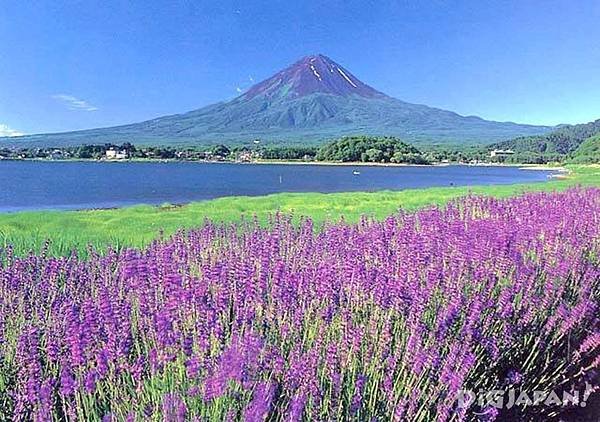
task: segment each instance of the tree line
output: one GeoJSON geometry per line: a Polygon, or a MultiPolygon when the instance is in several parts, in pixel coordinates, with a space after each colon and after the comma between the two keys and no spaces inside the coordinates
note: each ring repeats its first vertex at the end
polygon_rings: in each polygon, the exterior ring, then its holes
{"type": "Polygon", "coordinates": [[[566,162],[598,162],[597,146],[600,141],[596,138],[582,144],[578,137],[587,135],[597,129],[599,121],[590,124],[560,129],[560,134],[550,134],[543,137],[545,143],[549,143],[564,136],[570,136],[573,143],[582,146],[578,149],[570,150],[555,146],[540,148],[538,142],[542,137],[521,138],[492,145],[468,146],[462,145],[440,146],[426,146],[421,150],[395,137],[387,136],[346,136],[321,146],[283,145],[263,145],[260,140],[254,140],[248,145],[228,146],[221,143],[207,147],[199,146],[180,147],[170,146],[136,146],[129,142],[120,144],[108,143],[100,145],[86,145],[56,148],[51,147],[9,148],[0,148],[0,158],[19,159],[104,159],[108,150],[124,151],[128,159],[145,159],[205,161],[253,161],[257,159],[270,160],[326,161],[337,162],[428,164],[438,162],[457,162],[461,163],[478,162],[531,163],[566,162]],[[493,157],[489,154],[493,149],[511,149],[513,154],[493,157]]]}
{"type": "Polygon", "coordinates": [[[178,148],[172,147],[150,146],[138,147],[128,142],[121,144],[85,145],[74,147],[52,148],[25,148],[0,150],[0,156],[7,158],[104,159],[108,150],[114,150],[125,153],[128,159],[174,159],[197,160],[251,160],[256,159],[277,160],[330,161],[384,163],[402,163],[425,164],[429,162],[419,150],[393,137],[379,137],[355,136],[345,137],[320,147],[312,146],[261,146],[257,145],[229,147],[220,143],[203,150],[198,147],[178,148]]]}

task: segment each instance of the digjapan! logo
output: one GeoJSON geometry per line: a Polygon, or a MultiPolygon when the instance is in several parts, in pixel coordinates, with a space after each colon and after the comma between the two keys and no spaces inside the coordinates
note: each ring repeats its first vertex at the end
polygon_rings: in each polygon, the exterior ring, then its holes
{"type": "Polygon", "coordinates": [[[512,407],[547,406],[551,407],[564,406],[575,406],[586,407],[586,402],[590,395],[596,388],[586,382],[585,389],[579,390],[564,391],[560,393],[553,391],[543,391],[535,390],[531,392],[516,390],[518,389],[498,390],[479,390],[477,393],[471,390],[460,390],[458,394],[457,401],[458,407],[464,409],[469,408],[475,404],[482,409],[496,408],[497,409],[511,409],[512,407]]]}

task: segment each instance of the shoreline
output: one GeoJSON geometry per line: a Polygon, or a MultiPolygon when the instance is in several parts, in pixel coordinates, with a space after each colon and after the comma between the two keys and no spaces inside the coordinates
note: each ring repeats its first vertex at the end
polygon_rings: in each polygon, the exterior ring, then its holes
{"type": "MultiPolygon", "coordinates": [[[[4,210],[0,209],[0,218],[4,215],[9,215],[35,213],[81,213],[101,211],[118,211],[140,207],[148,207],[162,212],[176,210],[196,204],[222,200],[232,200],[244,198],[254,200],[282,195],[310,195],[314,194],[323,195],[356,194],[376,194],[386,192],[390,193],[411,192],[415,194],[432,189],[467,189],[467,191],[481,189],[485,190],[513,186],[530,186],[550,184],[554,181],[566,181],[572,177],[573,171],[565,168],[561,173],[548,174],[545,180],[509,183],[461,185],[434,185],[422,187],[413,187],[394,189],[364,190],[332,191],[327,192],[315,191],[284,191],[255,195],[248,194],[219,196],[202,199],[195,199],[178,202],[143,202],[127,204],[73,208],[68,206],[64,207],[33,208],[4,210]]],[[[529,170],[538,170],[536,167],[529,170]]]]}
{"type": "Polygon", "coordinates": [[[56,160],[39,158],[2,158],[0,162],[32,162],[55,163],[73,162],[94,163],[184,163],[207,164],[257,165],[293,165],[316,166],[335,166],[358,167],[437,167],[459,166],[480,167],[516,167],[520,170],[553,171],[565,172],[569,173],[570,171],[562,165],[553,166],[546,164],[506,163],[481,162],[477,163],[467,163],[457,162],[422,164],[400,163],[349,162],[285,160],[258,160],[245,162],[225,160],[221,161],[209,160],[154,159],[126,159],[122,160],[90,159],[66,159],[56,160]]]}
{"type": "Polygon", "coordinates": [[[557,171],[562,172],[569,173],[572,171],[562,166],[556,166],[556,167],[545,165],[520,165],[523,166],[518,168],[521,170],[546,171],[557,171]]]}

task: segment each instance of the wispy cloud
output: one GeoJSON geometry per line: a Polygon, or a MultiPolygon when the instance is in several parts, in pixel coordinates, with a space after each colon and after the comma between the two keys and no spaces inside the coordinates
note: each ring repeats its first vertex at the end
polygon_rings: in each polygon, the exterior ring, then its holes
{"type": "Polygon", "coordinates": [[[21,136],[25,134],[9,127],[8,125],[4,124],[0,124],[0,137],[10,137],[21,136]]]}
{"type": "Polygon", "coordinates": [[[52,98],[66,105],[68,109],[72,110],[76,110],[87,111],[89,112],[98,110],[98,108],[90,104],[86,101],[78,98],[74,96],[67,94],[57,94],[52,96],[52,98]]]}
{"type": "Polygon", "coordinates": [[[235,89],[237,93],[242,93],[246,91],[251,84],[254,84],[255,80],[252,75],[248,75],[248,81],[244,81],[240,83],[235,86],[235,89]],[[250,83],[247,82],[249,81],[250,83]]]}

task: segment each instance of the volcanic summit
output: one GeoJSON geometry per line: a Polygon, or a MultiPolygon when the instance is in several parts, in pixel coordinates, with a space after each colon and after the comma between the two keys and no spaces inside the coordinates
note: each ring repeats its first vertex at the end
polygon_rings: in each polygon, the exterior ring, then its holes
{"type": "Polygon", "coordinates": [[[234,99],[207,106],[190,112],[156,118],[148,121],[120,126],[64,133],[35,135],[3,139],[4,143],[54,146],[130,142],[136,144],[179,144],[246,143],[256,138],[279,143],[318,143],[344,135],[360,134],[371,135],[393,135],[414,143],[490,143],[527,135],[544,134],[553,128],[506,122],[489,121],[475,116],[463,116],[453,112],[418,104],[409,103],[389,96],[364,83],[349,70],[322,54],[307,56],[252,87],[234,99]]]}

